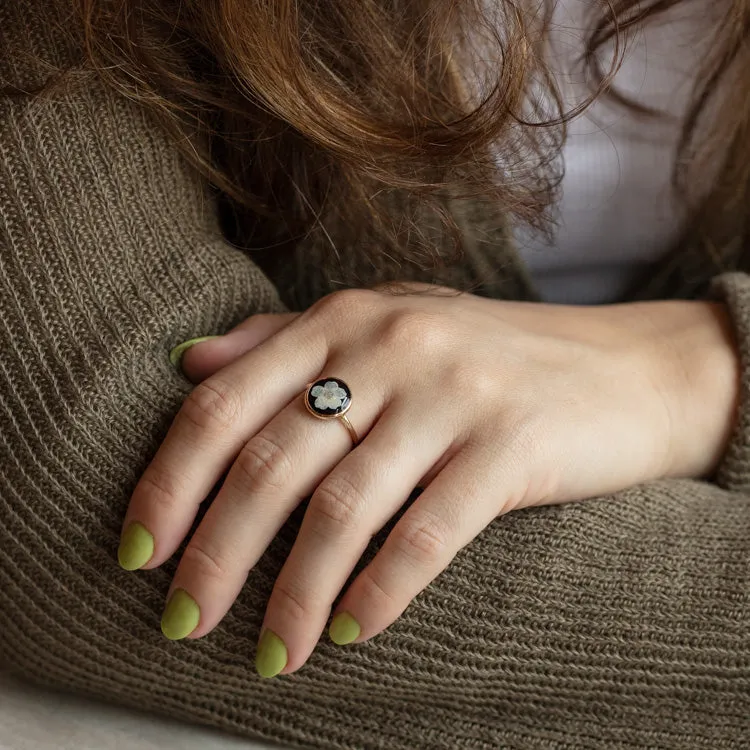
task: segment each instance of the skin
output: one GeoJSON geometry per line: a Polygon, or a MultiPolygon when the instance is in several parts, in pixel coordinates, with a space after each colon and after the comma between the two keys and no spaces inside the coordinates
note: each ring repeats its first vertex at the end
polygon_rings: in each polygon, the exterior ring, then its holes
{"type": "MultiPolygon", "coordinates": [[[[497,301],[434,287],[429,294],[393,295],[379,289],[336,292],[301,314],[254,315],[226,335],[194,346],[183,355],[183,371],[196,385],[134,491],[123,528],[138,520],[155,536],[155,552],[144,568],[157,568],[173,554],[190,529],[198,507],[226,469],[231,471],[183,555],[172,586],[186,590],[200,606],[200,622],[189,638],[204,637],[221,621],[240,591],[250,571],[300,499],[312,495],[298,538],[276,582],[263,623],[284,640],[289,654],[283,675],[299,669],[310,655],[332,614],[350,612],[362,626],[358,644],[386,629],[457,554],[494,519],[515,509],[599,497],[650,480],[671,477],[707,477],[716,469],[731,433],[738,395],[739,363],[725,308],[718,303],[671,301],[583,307],[497,301]],[[342,423],[313,419],[300,398],[307,384],[324,376],[342,378],[353,390],[353,405],[348,414],[361,439],[356,449],[342,423]],[[373,561],[356,578],[333,613],[332,604],[373,534],[400,508],[416,485],[426,489],[397,524],[373,561]]],[[[422,291],[424,285],[408,284],[403,289],[422,291]]]]}

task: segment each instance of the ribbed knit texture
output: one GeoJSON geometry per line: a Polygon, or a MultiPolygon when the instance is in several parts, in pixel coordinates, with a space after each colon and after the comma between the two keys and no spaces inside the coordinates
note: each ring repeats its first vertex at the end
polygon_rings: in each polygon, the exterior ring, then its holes
{"type": "MultiPolygon", "coordinates": [[[[168,362],[169,349],[189,337],[223,332],[253,312],[283,310],[276,291],[246,255],[222,241],[208,192],[154,123],[139,108],[91,82],[46,104],[4,100],[0,110],[0,663],[34,681],[301,747],[349,750],[445,750],[625,748],[748,748],[750,738],[750,282],[744,274],[728,274],[714,282],[714,293],[729,303],[743,355],[742,414],[716,483],[665,480],[585,502],[513,512],[489,526],[387,631],[363,645],[340,648],[323,639],[306,665],[294,675],[263,681],[252,668],[255,646],[268,595],[292,543],[304,508],[295,514],[254,570],[231,613],[211,635],[198,641],[170,643],[160,634],[159,619],[176,561],[152,572],[124,573],[116,563],[118,535],[130,494],[191,386],[168,362]]],[[[30,85],[40,75],[19,53],[19,46],[64,63],[51,18],[39,19],[9,0],[0,0],[0,78],[30,85]]],[[[469,206],[460,218],[470,248],[498,233],[498,219],[469,206]]],[[[527,289],[511,249],[499,241],[494,249],[507,291],[527,289]]],[[[367,551],[367,561],[388,532],[386,528],[367,551]]]]}

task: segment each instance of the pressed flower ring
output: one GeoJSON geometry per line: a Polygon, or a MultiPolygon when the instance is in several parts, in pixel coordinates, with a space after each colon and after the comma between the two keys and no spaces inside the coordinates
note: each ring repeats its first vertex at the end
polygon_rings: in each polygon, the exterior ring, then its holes
{"type": "Polygon", "coordinates": [[[348,386],[341,380],[321,379],[312,384],[308,389],[306,395],[306,404],[308,408],[315,416],[324,417],[339,417],[347,411],[351,404],[351,392],[348,386]]]}

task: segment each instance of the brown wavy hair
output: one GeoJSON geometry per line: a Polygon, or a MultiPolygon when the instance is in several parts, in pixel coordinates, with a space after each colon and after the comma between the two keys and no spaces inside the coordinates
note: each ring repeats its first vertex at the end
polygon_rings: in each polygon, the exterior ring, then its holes
{"type": "MultiPolygon", "coordinates": [[[[94,68],[122,93],[154,110],[188,157],[230,201],[238,236],[254,247],[283,247],[325,227],[327,215],[334,210],[355,233],[366,227],[383,237],[383,247],[405,247],[403,232],[420,235],[413,213],[389,222],[383,197],[398,189],[433,207],[448,231],[456,230],[449,215],[440,210],[440,195],[474,196],[497,203],[516,220],[548,228],[562,171],[560,156],[567,121],[600,94],[610,96],[648,118],[660,115],[621,95],[609,85],[623,55],[629,32],[656,18],[681,0],[611,0],[591,3],[590,29],[579,58],[590,74],[591,97],[573,112],[564,112],[554,78],[543,60],[543,46],[555,0],[324,0],[64,0],[73,3],[80,17],[87,66],[94,68]],[[613,63],[603,68],[600,51],[614,44],[613,63]],[[539,86],[549,94],[541,105],[539,86]]],[[[720,0],[725,4],[714,30],[714,42],[697,79],[675,161],[674,184],[696,215],[710,210],[711,196],[725,205],[741,199],[750,180],[750,86],[750,0],[720,0]],[[710,190],[691,191],[693,173],[709,163],[720,165],[710,190]]]]}

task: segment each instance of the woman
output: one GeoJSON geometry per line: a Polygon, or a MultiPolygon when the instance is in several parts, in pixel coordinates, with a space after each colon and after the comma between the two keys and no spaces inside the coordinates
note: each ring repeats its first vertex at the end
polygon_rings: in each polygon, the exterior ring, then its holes
{"type": "MultiPolygon", "coordinates": [[[[41,680],[257,735],[318,747],[742,747],[750,738],[750,512],[745,363],[750,282],[747,277],[747,91],[744,1],[707,11],[689,3],[615,3],[579,18],[574,3],[524,8],[508,3],[196,3],[130,2],[115,6],[84,0],[25,16],[12,6],[1,9],[6,97],[3,103],[4,465],[0,656],[10,665],[41,680]],[[565,246],[581,251],[581,212],[570,212],[572,148],[596,148],[573,123],[592,100],[637,126],[644,141],[676,119],[666,146],[648,146],[667,158],[625,181],[625,195],[651,195],[597,235],[603,257],[578,269],[565,246]],[[615,76],[631,45],[684,20],[692,32],[686,98],[663,111],[630,95],[615,76]],[[580,60],[594,81],[589,95],[568,89],[558,55],[568,23],[559,13],[571,14],[581,28],[580,60]],[[547,236],[564,272],[556,274],[533,250],[547,236]],[[678,200],[665,215],[655,206],[670,173],[678,200]],[[56,68],[68,74],[34,98],[56,68]],[[247,672],[258,634],[255,665],[264,682],[247,672]]],[[[643,147],[623,130],[614,134],[637,162],[643,147]]]]}

